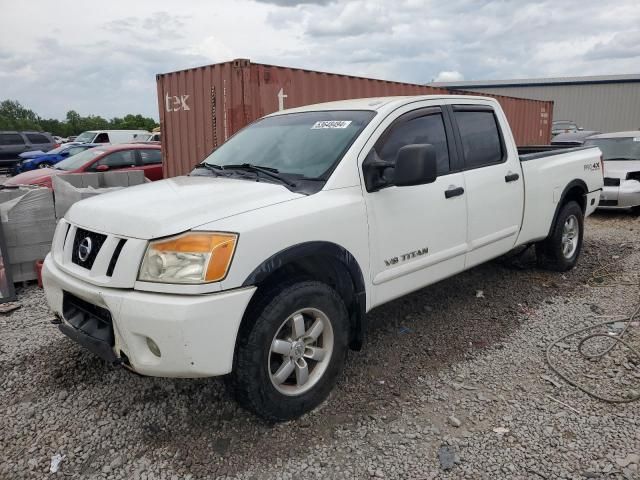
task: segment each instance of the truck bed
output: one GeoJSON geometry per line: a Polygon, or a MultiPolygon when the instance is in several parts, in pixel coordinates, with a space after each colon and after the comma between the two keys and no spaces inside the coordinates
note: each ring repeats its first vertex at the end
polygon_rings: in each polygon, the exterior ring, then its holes
{"type": "Polygon", "coordinates": [[[524,161],[533,160],[559,154],[568,153],[574,151],[578,151],[586,149],[591,147],[586,146],[560,145],[534,145],[532,146],[526,146],[518,147],[519,158],[521,162],[524,161]]]}

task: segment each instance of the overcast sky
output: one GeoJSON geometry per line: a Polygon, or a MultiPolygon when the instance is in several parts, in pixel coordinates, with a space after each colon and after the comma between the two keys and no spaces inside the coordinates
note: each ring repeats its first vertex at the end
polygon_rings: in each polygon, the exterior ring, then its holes
{"type": "Polygon", "coordinates": [[[640,0],[564,0],[560,1],[490,0],[383,0],[354,1],[328,0],[120,0],[93,2],[62,0],[0,0],[2,15],[0,34],[0,99],[14,98],[43,116],[62,118],[67,110],[74,109],[83,115],[94,114],[109,117],[138,112],[158,119],[154,74],[243,57],[257,62],[426,84],[434,80],[468,80],[600,74],[640,73],[640,0]]]}

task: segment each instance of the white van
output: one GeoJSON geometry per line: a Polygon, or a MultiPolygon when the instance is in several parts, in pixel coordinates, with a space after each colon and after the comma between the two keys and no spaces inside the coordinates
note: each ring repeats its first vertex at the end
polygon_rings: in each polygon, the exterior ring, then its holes
{"type": "Polygon", "coordinates": [[[85,131],[76,137],[75,142],[88,143],[110,143],[112,144],[127,143],[140,140],[144,140],[150,136],[150,132],[143,130],[93,130],[91,131],[85,131]]]}

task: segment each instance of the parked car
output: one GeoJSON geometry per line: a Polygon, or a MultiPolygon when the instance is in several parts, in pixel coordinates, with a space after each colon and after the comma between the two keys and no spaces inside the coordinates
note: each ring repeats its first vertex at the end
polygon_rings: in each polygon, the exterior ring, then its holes
{"type": "Polygon", "coordinates": [[[576,124],[576,123],[572,121],[559,120],[552,122],[552,136],[562,133],[569,133],[576,132],[583,129],[576,124]]]}
{"type": "Polygon", "coordinates": [[[13,172],[16,175],[26,171],[45,168],[49,168],[66,158],[73,156],[88,149],[100,146],[100,144],[78,144],[74,142],[72,143],[67,143],[48,152],[22,159],[22,160],[15,165],[13,172]]]}
{"type": "Polygon", "coordinates": [[[580,146],[584,144],[585,140],[590,136],[599,134],[602,132],[594,131],[582,130],[568,133],[561,133],[552,138],[551,145],[555,145],[560,146],[564,145],[569,146],[580,146]]]}
{"type": "Polygon", "coordinates": [[[37,185],[52,188],[52,177],[57,174],[66,173],[101,172],[119,170],[143,170],[146,178],[152,181],[163,179],[162,168],[162,159],[161,150],[159,145],[139,143],[141,144],[125,144],[109,145],[91,148],[59,162],[51,168],[44,168],[25,172],[11,178],[3,184],[7,186],[18,185],[37,185]]]}
{"type": "Polygon", "coordinates": [[[585,145],[599,147],[603,154],[604,164],[604,186],[598,207],[608,209],[629,209],[636,214],[640,214],[640,131],[628,131],[624,132],[609,133],[593,136],[585,141],[585,145]]]}
{"type": "Polygon", "coordinates": [[[0,167],[13,167],[18,160],[20,154],[25,152],[37,150],[44,151],[48,151],[58,146],[53,138],[49,133],[28,131],[21,132],[15,131],[0,131],[0,167]]]}
{"type": "Polygon", "coordinates": [[[86,131],[77,136],[74,141],[82,143],[109,143],[113,144],[124,143],[128,143],[133,141],[137,141],[139,136],[142,138],[147,138],[150,134],[150,132],[143,130],[93,130],[91,131],[86,131]]]}
{"type": "Polygon", "coordinates": [[[57,226],[51,252],[45,259],[43,277],[47,301],[59,320],[60,331],[109,362],[123,365],[139,374],[170,377],[201,377],[230,374],[228,383],[243,406],[270,420],[292,419],[314,408],[328,396],[344,364],[348,347],[361,348],[366,328],[366,312],[377,306],[523,246],[534,244],[542,266],[564,272],[576,265],[582,247],[584,218],[595,210],[603,183],[599,149],[583,148],[519,156],[505,114],[495,98],[437,95],[350,100],[280,111],[252,123],[219,147],[188,175],[83,200],[73,205],[57,226]]]}

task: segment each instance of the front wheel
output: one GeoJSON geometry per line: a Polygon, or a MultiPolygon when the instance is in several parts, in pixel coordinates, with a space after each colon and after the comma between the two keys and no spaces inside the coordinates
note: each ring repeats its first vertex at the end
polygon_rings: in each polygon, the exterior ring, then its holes
{"type": "Polygon", "coordinates": [[[38,164],[37,168],[42,169],[47,168],[51,168],[52,164],[48,162],[43,162],[38,164]]]}
{"type": "Polygon", "coordinates": [[[319,405],[329,395],[343,367],[347,351],[349,326],[347,310],[340,296],[329,286],[320,282],[306,281],[262,293],[249,312],[248,325],[240,330],[233,373],[230,376],[228,384],[241,405],[262,417],[272,421],[284,421],[298,417],[319,405]]]}
{"type": "Polygon", "coordinates": [[[584,231],[584,215],[582,210],[576,201],[569,201],[561,209],[558,215],[548,238],[536,245],[536,254],[540,265],[551,270],[560,271],[568,271],[576,265],[582,247],[584,231]]]}

